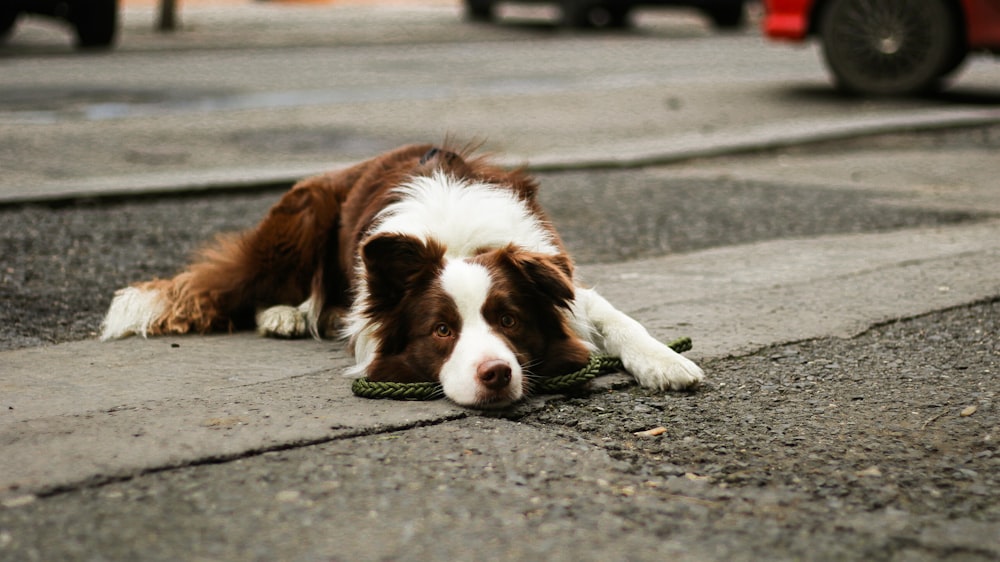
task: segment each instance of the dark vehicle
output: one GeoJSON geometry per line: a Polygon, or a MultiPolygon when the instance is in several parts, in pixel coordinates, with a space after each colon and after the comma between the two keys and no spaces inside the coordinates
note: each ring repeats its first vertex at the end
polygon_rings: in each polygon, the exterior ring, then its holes
{"type": "Polygon", "coordinates": [[[77,48],[100,49],[109,48],[113,45],[116,38],[118,26],[118,0],[0,0],[0,42],[11,32],[22,14],[36,14],[51,17],[68,23],[75,32],[77,48]]]}
{"type": "MultiPolygon", "coordinates": [[[[745,22],[745,0],[512,0],[512,3],[541,3],[558,4],[562,14],[561,25],[575,28],[598,27],[625,27],[629,25],[629,15],[634,8],[642,6],[676,6],[697,8],[710,18],[718,28],[738,28],[745,22]]],[[[467,16],[470,20],[486,22],[494,20],[496,6],[507,0],[464,0],[467,16]]]]}
{"type": "Polygon", "coordinates": [[[1000,53],[1000,0],[765,0],[764,32],[768,37],[799,42],[817,36],[821,43],[826,64],[840,89],[851,93],[881,95],[897,95],[927,92],[939,88],[946,78],[958,69],[970,53],[978,51],[1000,53]]]}

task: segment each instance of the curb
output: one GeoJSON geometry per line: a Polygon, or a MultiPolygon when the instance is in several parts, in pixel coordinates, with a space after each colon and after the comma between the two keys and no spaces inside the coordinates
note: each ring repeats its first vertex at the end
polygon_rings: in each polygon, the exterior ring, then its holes
{"type": "MultiPolygon", "coordinates": [[[[727,134],[725,139],[696,134],[683,135],[669,139],[617,143],[613,151],[609,147],[593,148],[573,153],[556,153],[529,158],[505,156],[497,158],[499,164],[510,167],[521,166],[532,172],[553,172],[604,169],[631,169],[649,166],[667,165],[695,159],[747,154],[790,147],[903,133],[928,132],[1000,124],[1000,109],[970,109],[898,114],[860,120],[854,119],[838,123],[821,120],[766,125],[741,134],[727,134]]],[[[31,192],[0,194],[0,207],[30,204],[61,204],[81,200],[115,200],[172,195],[197,195],[259,191],[284,188],[305,177],[326,171],[348,167],[356,162],[318,162],[285,167],[219,169],[69,180],[34,186],[31,192]]]]}

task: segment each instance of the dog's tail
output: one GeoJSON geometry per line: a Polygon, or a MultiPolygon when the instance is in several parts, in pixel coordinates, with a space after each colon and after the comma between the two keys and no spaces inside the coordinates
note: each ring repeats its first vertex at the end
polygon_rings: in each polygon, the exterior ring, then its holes
{"type": "Polygon", "coordinates": [[[261,271],[254,255],[255,232],[243,234],[221,236],[215,244],[202,250],[193,264],[172,279],[157,279],[136,284],[116,292],[102,325],[100,339],[104,341],[135,335],[144,336],[232,330],[240,326],[253,316],[253,297],[261,271]]]}
{"type": "Polygon", "coordinates": [[[148,336],[166,334],[201,333],[253,328],[256,311],[278,304],[297,305],[312,297],[317,307],[343,301],[347,280],[337,266],[337,230],[340,199],[335,175],[323,175],[304,180],[292,188],[270,211],[262,223],[255,228],[242,233],[223,235],[196,255],[195,261],[176,277],[139,283],[117,291],[101,327],[100,340],[105,341],[135,335],[148,336]]]}

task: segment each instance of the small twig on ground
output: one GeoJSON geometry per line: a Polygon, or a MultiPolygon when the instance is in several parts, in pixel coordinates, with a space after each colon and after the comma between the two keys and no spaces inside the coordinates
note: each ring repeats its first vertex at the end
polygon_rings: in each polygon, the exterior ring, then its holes
{"type": "Polygon", "coordinates": [[[947,413],[946,409],[933,416],[924,422],[921,427],[921,430],[925,430],[929,425],[946,414],[947,413]]]}

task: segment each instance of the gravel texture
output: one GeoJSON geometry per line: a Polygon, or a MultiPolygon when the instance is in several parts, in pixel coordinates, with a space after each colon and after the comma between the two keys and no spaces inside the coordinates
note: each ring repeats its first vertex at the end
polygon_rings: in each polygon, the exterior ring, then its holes
{"type": "Polygon", "coordinates": [[[996,560],[1000,555],[1000,419],[996,384],[1000,367],[1000,301],[992,301],[880,326],[850,340],[824,339],[766,349],[754,355],[707,362],[712,382],[697,392],[664,395],[629,386],[492,415],[470,412],[466,418],[433,426],[332,441],[328,443],[150,474],[127,481],[11,503],[0,511],[0,558],[14,560],[348,560],[476,559],[484,554],[503,560],[834,560],[996,560]],[[667,430],[654,438],[634,435],[657,426],[667,430]]]}

